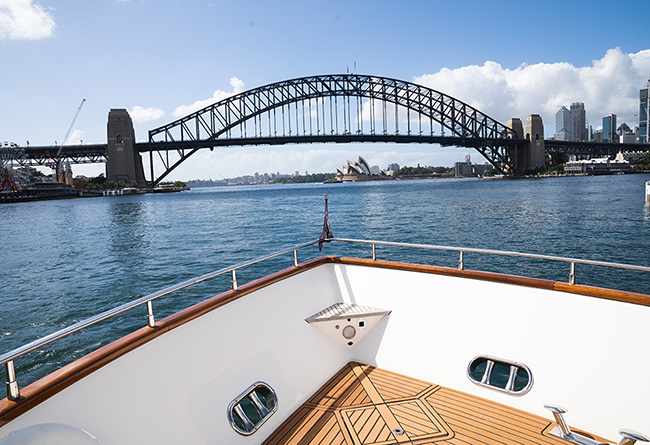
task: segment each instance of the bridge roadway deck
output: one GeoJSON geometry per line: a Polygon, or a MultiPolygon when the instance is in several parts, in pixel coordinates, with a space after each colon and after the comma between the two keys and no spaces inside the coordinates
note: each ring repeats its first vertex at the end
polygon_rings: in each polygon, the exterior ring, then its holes
{"type": "MultiPolygon", "coordinates": [[[[322,135],[228,138],[199,141],[167,142],[139,142],[134,144],[137,151],[141,153],[165,151],[188,150],[217,147],[257,145],[274,145],[320,143],[370,142],[375,143],[413,143],[436,144],[443,146],[459,146],[472,148],[488,144],[496,146],[525,144],[526,140],[487,140],[472,138],[463,138],[446,136],[384,134],[348,134],[346,135],[322,135]]],[[[638,152],[650,150],[650,144],[591,142],[545,140],[545,154],[571,154],[597,156],[614,155],[622,150],[638,152]]],[[[82,145],[65,145],[59,156],[74,164],[93,163],[107,163],[107,144],[84,144],[82,145]]],[[[33,163],[44,166],[52,162],[60,146],[32,146],[24,148],[27,158],[17,162],[22,165],[33,163]]]]}
{"type": "Polygon", "coordinates": [[[413,143],[436,144],[443,146],[479,147],[488,146],[510,146],[527,143],[527,140],[503,139],[494,139],[464,138],[452,136],[388,134],[327,134],[323,135],[281,136],[212,139],[196,141],[151,142],[134,144],[139,152],[159,151],[185,149],[195,149],[225,146],[268,145],[302,144],[313,143],[343,143],[356,142],[389,143],[413,143]]]}
{"type": "MultiPolygon", "coordinates": [[[[62,159],[69,160],[73,164],[96,163],[105,163],[107,160],[107,144],[84,144],[80,145],[64,145],[59,156],[62,159]]],[[[29,146],[24,148],[26,155],[25,159],[17,161],[22,165],[28,165],[35,163],[38,165],[46,165],[53,162],[57,152],[61,146],[29,146]]]]}

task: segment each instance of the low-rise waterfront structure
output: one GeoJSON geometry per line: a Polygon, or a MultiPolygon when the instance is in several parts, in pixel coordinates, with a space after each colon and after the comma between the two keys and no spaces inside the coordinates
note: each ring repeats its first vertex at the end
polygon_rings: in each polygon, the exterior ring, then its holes
{"type": "Polygon", "coordinates": [[[631,171],[630,163],[624,159],[623,155],[619,152],[615,159],[611,160],[608,157],[585,160],[570,161],[565,164],[564,169],[566,175],[592,175],[615,174],[627,173],[631,171]]]}
{"type": "Polygon", "coordinates": [[[486,163],[482,164],[472,164],[471,159],[469,154],[466,154],[464,162],[456,162],[454,165],[455,173],[455,177],[475,177],[483,175],[486,171],[492,168],[491,164],[486,163]]]}

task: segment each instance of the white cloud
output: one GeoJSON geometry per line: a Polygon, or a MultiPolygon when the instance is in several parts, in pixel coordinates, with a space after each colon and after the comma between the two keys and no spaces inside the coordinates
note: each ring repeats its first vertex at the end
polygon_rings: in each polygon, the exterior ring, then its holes
{"type": "Polygon", "coordinates": [[[634,54],[625,54],[619,48],[609,49],[602,59],[594,60],[592,66],[576,67],[568,63],[524,65],[512,70],[502,68],[498,63],[487,61],[482,66],[474,65],[453,69],[444,68],[435,74],[427,74],[414,78],[415,82],[452,96],[473,106],[504,124],[512,117],[520,117],[524,122],[530,114],[542,114],[547,136],[553,134],[555,113],[561,105],[569,105],[573,102],[583,102],[587,111],[587,118],[594,129],[601,124],[603,116],[613,113],[618,116],[618,123],[626,122],[632,127],[639,105],[639,90],[646,87],[650,65],[650,50],[644,50],[634,54]]]}
{"type": "Polygon", "coordinates": [[[56,25],[51,13],[45,10],[41,5],[30,0],[0,0],[0,40],[10,39],[11,40],[33,40],[50,37],[52,35],[56,25]]]}
{"type": "Polygon", "coordinates": [[[204,100],[200,100],[188,105],[182,105],[176,108],[172,114],[176,117],[179,117],[187,115],[213,104],[221,100],[244,91],[244,82],[236,77],[232,77],[230,80],[230,84],[233,88],[233,92],[228,92],[219,90],[215,91],[212,97],[204,100]]]}
{"type": "Polygon", "coordinates": [[[74,130],[65,143],[65,145],[80,145],[82,142],[82,137],[84,133],[85,135],[85,131],[81,130],[74,130]]]}
{"type": "Polygon", "coordinates": [[[140,106],[134,106],[129,113],[133,121],[137,123],[152,121],[160,118],[164,115],[164,111],[158,108],[144,108],[140,106]]]}

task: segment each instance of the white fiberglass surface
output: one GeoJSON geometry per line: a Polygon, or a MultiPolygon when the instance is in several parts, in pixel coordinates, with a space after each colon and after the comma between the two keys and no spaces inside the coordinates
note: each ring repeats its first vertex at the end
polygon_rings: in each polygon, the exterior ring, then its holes
{"type": "Polygon", "coordinates": [[[385,322],[379,342],[373,343],[372,333],[353,351],[360,360],[376,357],[377,366],[504,403],[552,419],[551,413],[543,408],[543,404],[557,404],[567,409],[566,420],[575,427],[618,441],[618,429],[631,428],[650,435],[650,382],[645,374],[650,367],[650,307],[541,289],[444,276],[357,266],[340,265],[337,270],[344,298],[352,302],[393,310],[385,322]],[[504,394],[473,384],[466,375],[467,364],[477,355],[487,355],[524,363],[532,371],[534,383],[529,393],[519,397],[504,394]]]}
{"type": "Polygon", "coordinates": [[[616,441],[619,428],[632,428],[650,434],[646,400],[650,400],[650,385],[643,377],[643,370],[649,369],[650,308],[560,292],[428,274],[349,265],[331,264],[312,269],[257,291],[206,314],[155,339],[102,368],[0,428],[0,439],[15,429],[39,423],[66,423],[89,432],[105,445],[140,443],[259,443],[349,360],[356,360],[514,406],[552,419],[550,413],[542,409],[544,404],[559,404],[568,409],[567,420],[573,426],[616,441]],[[351,349],[338,342],[304,320],[336,302],[354,303],[392,311],[351,349]],[[465,376],[468,363],[479,354],[525,363],[531,370],[535,382],[528,393],[517,398],[475,385],[465,376]],[[257,380],[267,383],[278,395],[278,411],[252,436],[238,435],[227,421],[227,405],[257,380]]]}
{"type": "Polygon", "coordinates": [[[306,318],[341,300],[332,265],[307,271],[247,295],[162,335],[109,364],[64,390],[0,429],[0,439],[13,430],[38,423],[53,422],[72,425],[89,432],[104,444],[179,443],[259,443],[320,386],[349,361],[349,351],[318,329],[305,322],[306,318]],[[242,436],[233,430],[228,421],[227,410],[229,403],[256,381],[264,382],[274,389],[278,397],[278,411],[252,436],[242,436]]]}

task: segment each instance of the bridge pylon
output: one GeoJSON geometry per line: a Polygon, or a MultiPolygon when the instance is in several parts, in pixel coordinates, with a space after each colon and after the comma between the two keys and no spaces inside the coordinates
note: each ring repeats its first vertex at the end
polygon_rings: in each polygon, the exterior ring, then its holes
{"type": "MultiPolygon", "coordinates": [[[[523,166],[524,152],[527,146],[526,144],[520,144],[507,147],[507,155],[510,165],[514,166],[514,171],[509,172],[515,175],[523,173],[523,166]]],[[[524,131],[522,122],[520,118],[511,118],[508,122],[507,126],[512,131],[509,131],[508,138],[513,139],[523,139],[524,131]]]]}
{"type": "Polygon", "coordinates": [[[540,115],[532,114],[527,118],[525,132],[520,118],[513,118],[508,121],[508,126],[512,131],[511,139],[525,139],[525,143],[515,146],[507,147],[508,158],[511,164],[515,166],[515,175],[522,175],[527,171],[545,167],[545,155],[544,132],[543,122],[540,115]]]}
{"type": "Polygon", "coordinates": [[[538,168],[543,168],[545,164],[544,128],[542,118],[540,115],[532,114],[527,118],[526,125],[526,138],[529,142],[529,144],[526,155],[526,162],[523,171],[532,170],[538,168]]]}
{"type": "Polygon", "coordinates": [[[138,151],[134,149],[135,137],[135,133],[132,120],[126,109],[111,109],[109,112],[107,128],[107,155],[106,176],[107,180],[112,181],[121,182],[129,186],[135,182],[138,188],[144,188],[148,185],[145,179],[141,157],[138,151]]]}

